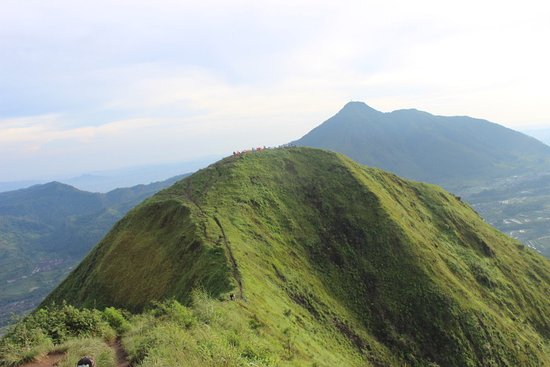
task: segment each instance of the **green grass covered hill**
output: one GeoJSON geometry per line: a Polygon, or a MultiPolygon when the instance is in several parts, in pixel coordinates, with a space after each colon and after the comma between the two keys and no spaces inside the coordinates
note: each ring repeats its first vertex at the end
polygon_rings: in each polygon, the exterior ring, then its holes
{"type": "Polygon", "coordinates": [[[224,159],[162,191],[129,212],[47,299],[45,304],[66,301],[78,307],[101,308],[113,306],[140,313],[153,301],[173,298],[194,309],[180,312],[185,320],[197,316],[202,322],[181,328],[172,322],[164,324],[144,318],[134,322],[134,330],[123,340],[137,355],[134,365],[157,366],[173,364],[174,355],[199,361],[224,355],[218,345],[234,352],[235,361],[259,358],[257,353],[274,357],[256,365],[337,366],[550,366],[550,261],[487,225],[467,204],[436,186],[407,181],[381,170],[360,166],[342,155],[309,148],[288,148],[262,151],[224,159]],[[216,300],[198,302],[195,289],[202,289],[216,300]],[[231,292],[237,296],[234,302],[228,300],[231,292]]]}

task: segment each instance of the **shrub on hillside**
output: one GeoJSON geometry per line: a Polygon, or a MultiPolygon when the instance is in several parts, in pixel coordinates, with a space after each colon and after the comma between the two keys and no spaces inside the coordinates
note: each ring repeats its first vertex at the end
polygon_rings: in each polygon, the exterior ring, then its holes
{"type": "Polygon", "coordinates": [[[0,342],[0,366],[15,366],[32,359],[36,356],[46,352],[55,345],[59,345],[72,337],[93,337],[111,340],[115,338],[115,332],[104,319],[102,314],[99,310],[79,309],[66,303],[62,305],[39,309],[13,325],[7,332],[0,342]]]}
{"type": "Polygon", "coordinates": [[[63,305],[40,309],[25,319],[24,322],[42,330],[57,344],[66,340],[66,338],[74,336],[100,336],[111,337],[112,331],[107,323],[103,319],[102,314],[99,310],[80,309],[64,303],[63,305]]]}
{"type": "Polygon", "coordinates": [[[176,300],[170,300],[162,302],[154,302],[154,308],[151,312],[155,317],[159,318],[168,319],[187,329],[191,327],[196,323],[196,319],[190,309],[182,305],[176,300]]]}
{"type": "Polygon", "coordinates": [[[114,329],[120,334],[121,334],[129,330],[130,325],[125,317],[121,311],[113,307],[107,307],[103,312],[102,316],[105,321],[114,329]]]}

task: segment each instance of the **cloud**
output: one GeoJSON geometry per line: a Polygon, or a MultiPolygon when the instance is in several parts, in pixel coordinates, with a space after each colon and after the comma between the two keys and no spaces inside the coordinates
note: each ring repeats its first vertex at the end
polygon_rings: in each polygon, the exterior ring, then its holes
{"type": "Polygon", "coordinates": [[[251,145],[278,144],[294,140],[338,111],[348,100],[362,100],[383,111],[412,106],[439,114],[475,115],[511,126],[550,123],[546,89],[550,79],[547,69],[550,53],[546,45],[550,30],[550,7],[543,2],[530,0],[520,3],[468,0],[454,3],[426,0],[411,2],[391,0],[383,2],[357,1],[216,1],[186,2],[167,0],[152,2],[146,0],[78,2],[65,0],[27,1],[4,0],[0,5],[0,156],[0,180],[18,179],[22,175],[109,168],[102,165],[118,166],[179,160],[227,152],[251,145]]]}

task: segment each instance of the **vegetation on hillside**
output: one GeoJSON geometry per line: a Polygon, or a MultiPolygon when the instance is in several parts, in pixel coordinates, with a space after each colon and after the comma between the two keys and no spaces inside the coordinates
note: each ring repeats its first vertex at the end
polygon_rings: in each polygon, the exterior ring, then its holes
{"type": "Polygon", "coordinates": [[[115,340],[116,332],[109,323],[112,318],[112,313],[118,311],[111,309],[106,309],[103,313],[97,310],[79,309],[67,304],[40,309],[20,321],[9,328],[7,333],[0,342],[0,367],[13,367],[39,358],[48,353],[66,353],[68,358],[61,366],[74,366],[79,357],[88,354],[93,354],[101,366],[114,366],[114,356],[112,350],[105,343],[115,340]]]}
{"type": "MultiPolygon", "coordinates": [[[[122,219],[45,303],[66,301],[77,306],[98,307],[117,306],[141,313],[151,301],[174,298],[186,306],[193,306],[193,289],[202,288],[214,298],[212,309],[222,309],[226,320],[251,320],[264,330],[257,343],[287,346],[266,355],[280,358],[280,365],[363,366],[409,365],[414,366],[536,366],[550,364],[549,340],[550,336],[550,261],[488,226],[471,208],[456,197],[435,186],[410,182],[376,169],[363,167],[340,155],[314,149],[290,148],[264,151],[226,158],[148,199],[122,219]],[[228,301],[230,292],[237,296],[237,302],[228,301]]],[[[226,331],[225,320],[190,334],[182,331],[172,340],[160,338],[165,331],[176,332],[173,326],[160,325],[158,333],[140,344],[155,345],[179,345],[185,349],[203,345],[196,340],[226,331]]]]}
{"type": "Polygon", "coordinates": [[[103,311],[75,308],[67,305],[42,309],[11,327],[7,335],[0,343],[0,367],[14,367],[32,360],[41,360],[46,353],[63,353],[59,366],[74,366],[77,360],[84,355],[92,356],[101,367],[116,367],[113,351],[114,338],[117,334],[128,354],[128,361],[135,367],[158,367],[171,365],[200,366],[278,366],[293,359],[294,348],[292,331],[288,330],[282,340],[264,336],[273,332],[240,302],[218,302],[200,290],[194,290],[191,307],[187,307],[174,300],[149,305],[145,311],[137,315],[113,308],[107,308],[103,311]]]}

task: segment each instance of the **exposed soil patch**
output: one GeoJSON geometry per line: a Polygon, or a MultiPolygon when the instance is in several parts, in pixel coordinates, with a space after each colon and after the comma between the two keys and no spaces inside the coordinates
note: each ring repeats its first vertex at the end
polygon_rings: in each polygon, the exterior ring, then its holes
{"type": "Polygon", "coordinates": [[[53,367],[57,366],[59,362],[63,359],[65,355],[62,353],[52,353],[42,358],[37,361],[31,362],[23,365],[20,367],[53,367]]]}

